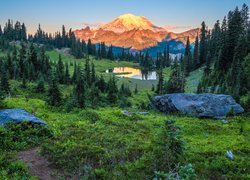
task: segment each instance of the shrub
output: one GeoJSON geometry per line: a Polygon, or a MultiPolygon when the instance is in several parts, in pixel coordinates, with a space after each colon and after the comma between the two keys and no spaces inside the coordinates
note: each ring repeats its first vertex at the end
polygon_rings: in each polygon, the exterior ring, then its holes
{"type": "Polygon", "coordinates": [[[5,126],[0,128],[0,142],[1,146],[0,149],[5,150],[19,150],[34,146],[39,144],[44,140],[49,137],[52,137],[53,135],[52,131],[46,126],[37,124],[32,124],[28,122],[24,122],[20,123],[10,123],[5,126]]]}
{"type": "Polygon", "coordinates": [[[88,110],[84,110],[83,112],[82,110],[81,117],[85,118],[84,119],[84,120],[88,120],[92,122],[93,123],[94,123],[102,118],[99,116],[99,114],[94,111],[88,110]]]}

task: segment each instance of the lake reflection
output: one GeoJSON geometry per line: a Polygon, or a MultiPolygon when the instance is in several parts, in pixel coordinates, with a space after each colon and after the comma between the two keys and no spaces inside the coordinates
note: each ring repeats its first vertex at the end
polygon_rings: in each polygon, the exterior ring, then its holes
{"type": "Polygon", "coordinates": [[[154,71],[147,71],[130,67],[115,67],[114,69],[110,71],[110,70],[105,71],[108,73],[108,72],[112,72],[118,74],[115,76],[119,77],[124,78],[129,78],[143,80],[156,80],[157,78],[156,72],[154,71]]]}

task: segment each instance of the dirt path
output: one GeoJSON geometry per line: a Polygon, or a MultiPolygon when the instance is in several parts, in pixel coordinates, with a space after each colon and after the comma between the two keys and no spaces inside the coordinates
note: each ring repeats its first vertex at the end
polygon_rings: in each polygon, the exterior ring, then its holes
{"type": "Polygon", "coordinates": [[[24,151],[18,153],[18,159],[24,162],[29,168],[30,174],[37,177],[41,180],[54,180],[57,178],[51,174],[56,171],[53,168],[49,167],[49,163],[47,159],[39,154],[39,148],[34,148],[32,149],[31,149],[24,151]]]}

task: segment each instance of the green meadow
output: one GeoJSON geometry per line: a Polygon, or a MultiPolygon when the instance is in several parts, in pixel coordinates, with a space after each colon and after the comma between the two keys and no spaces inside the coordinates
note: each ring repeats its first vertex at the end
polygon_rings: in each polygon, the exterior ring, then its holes
{"type": "MultiPolygon", "coordinates": [[[[92,179],[153,179],[156,162],[165,159],[158,156],[160,140],[159,135],[162,131],[165,120],[174,120],[176,125],[181,127],[181,136],[184,141],[185,147],[181,160],[182,164],[192,164],[196,174],[196,179],[250,179],[250,116],[246,114],[239,116],[228,117],[228,123],[224,124],[221,120],[201,119],[180,115],[167,115],[148,108],[149,100],[148,96],[155,94],[151,91],[152,84],[156,85],[158,81],[146,81],[124,78],[117,79],[119,86],[123,83],[128,84],[132,91],[138,85],[138,93],[128,98],[132,103],[131,107],[124,108],[111,106],[82,109],[75,109],[69,113],[63,109],[49,107],[45,102],[45,94],[37,94],[32,91],[35,85],[29,82],[26,89],[19,89],[21,82],[11,81],[12,96],[4,100],[7,108],[22,108],[44,120],[48,125],[48,130],[41,127],[22,129],[22,125],[6,128],[0,128],[0,143],[4,146],[0,147],[1,152],[0,157],[0,179],[37,179],[30,175],[28,167],[17,159],[17,152],[35,147],[39,147],[41,155],[47,157],[53,168],[57,170],[54,175],[59,179],[73,178],[92,179]],[[225,157],[226,150],[231,150],[236,158],[232,161],[225,157]],[[131,116],[124,115],[121,110],[127,110],[131,112],[131,116]],[[146,116],[138,113],[143,111],[147,111],[146,116]]],[[[95,60],[91,57],[98,75],[103,75],[107,80],[111,74],[105,74],[105,70],[119,66],[136,67],[132,62],[116,62],[108,60],[95,60]]],[[[187,78],[186,92],[195,92],[203,71],[199,69],[190,74],[187,78]]],[[[73,73],[73,66],[75,62],[84,66],[85,59],[75,59],[71,56],[62,54],[62,60],[70,64],[70,72],[73,73]]],[[[59,86],[65,96],[72,91],[73,87],[63,85],[59,86]]],[[[59,53],[55,51],[46,52],[52,61],[58,59],[59,53]]],[[[168,68],[163,71],[166,80],[169,76],[172,69],[168,68]]]]}

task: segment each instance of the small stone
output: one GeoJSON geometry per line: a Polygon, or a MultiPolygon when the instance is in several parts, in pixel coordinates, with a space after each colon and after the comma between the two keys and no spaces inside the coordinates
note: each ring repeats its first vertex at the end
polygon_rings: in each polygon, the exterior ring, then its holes
{"type": "Polygon", "coordinates": [[[139,112],[140,115],[145,115],[149,114],[149,112],[139,112]]]}
{"type": "Polygon", "coordinates": [[[231,150],[230,150],[226,152],[225,156],[230,160],[234,160],[234,156],[231,150]]]}
{"type": "Polygon", "coordinates": [[[128,117],[132,116],[132,113],[126,110],[122,110],[121,113],[126,116],[130,116],[128,117]]]}
{"type": "Polygon", "coordinates": [[[224,119],[220,121],[224,124],[227,124],[228,122],[228,120],[224,119]]]}

